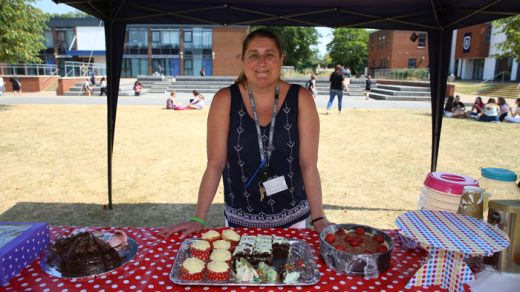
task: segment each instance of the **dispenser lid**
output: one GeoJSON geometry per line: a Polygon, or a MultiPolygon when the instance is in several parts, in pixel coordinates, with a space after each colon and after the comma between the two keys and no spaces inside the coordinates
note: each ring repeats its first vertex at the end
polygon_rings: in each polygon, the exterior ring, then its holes
{"type": "Polygon", "coordinates": [[[456,195],[462,195],[464,190],[464,186],[479,186],[479,182],[473,178],[460,174],[451,173],[443,172],[430,172],[427,176],[423,184],[431,189],[439,191],[445,193],[456,195]]]}
{"type": "Polygon", "coordinates": [[[506,212],[512,214],[520,214],[520,200],[493,200],[489,201],[489,208],[494,210],[497,211],[501,211],[506,212]]]}
{"type": "Polygon", "coordinates": [[[517,175],[513,171],[501,168],[481,168],[481,175],[486,178],[496,180],[510,182],[515,182],[517,179],[517,175]]]}

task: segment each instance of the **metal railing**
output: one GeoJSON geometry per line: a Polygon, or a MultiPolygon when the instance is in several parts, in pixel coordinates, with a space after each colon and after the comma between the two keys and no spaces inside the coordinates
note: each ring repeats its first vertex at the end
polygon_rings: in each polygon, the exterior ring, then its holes
{"type": "Polygon", "coordinates": [[[64,77],[83,77],[90,76],[91,69],[92,71],[93,69],[96,76],[107,76],[106,64],[100,63],[74,62],[76,61],[65,61],[65,72],[64,77]]]}
{"type": "Polygon", "coordinates": [[[0,64],[0,74],[4,76],[52,76],[57,75],[57,66],[53,64],[0,64]]]}
{"type": "Polygon", "coordinates": [[[373,74],[373,78],[376,79],[399,80],[404,80],[425,81],[430,81],[429,69],[375,69],[373,74]]]}
{"type": "Polygon", "coordinates": [[[503,71],[494,75],[492,78],[486,79],[479,83],[481,84],[481,85],[491,81],[492,83],[493,81],[497,82],[500,80],[501,80],[500,83],[504,83],[506,77],[510,78],[510,72],[508,71],[503,71]],[[501,78],[500,79],[497,77],[501,76],[501,78]]]}

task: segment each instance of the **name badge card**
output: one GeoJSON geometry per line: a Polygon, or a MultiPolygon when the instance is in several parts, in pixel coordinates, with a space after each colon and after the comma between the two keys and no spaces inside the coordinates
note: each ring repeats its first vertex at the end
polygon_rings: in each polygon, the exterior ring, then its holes
{"type": "Polygon", "coordinates": [[[266,195],[269,196],[288,189],[284,176],[280,176],[275,178],[268,180],[263,183],[263,185],[266,191],[266,195]]]}

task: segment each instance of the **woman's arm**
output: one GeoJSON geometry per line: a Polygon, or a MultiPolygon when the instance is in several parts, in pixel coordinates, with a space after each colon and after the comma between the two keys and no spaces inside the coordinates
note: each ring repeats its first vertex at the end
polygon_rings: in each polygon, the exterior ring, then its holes
{"type": "MultiPolygon", "coordinates": [[[[216,93],[213,99],[208,116],[207,125],[207,165],[200,184],[196,208],[194,216],[205,220],[217,190],[227,158],[227,140],[228,136],[230,107],[231,98],[229,89],[222,89],[216,93]]],[[[181,238],[191,233],[200,231],[203,226],[197,222],[189,221],[178,224],[171,225],[163,229],[161,233],[164,236],[168,236],[174,233],[183,231],[181,238]]]]}
{"type": "MultiPolygon", "coordinates": [[[[299,158],[305,189],[310,206],[312,219],[325,216],[323,208],[321,182],[319,172],[317,166],[318,157],[319,135],[320,128],[319,123],[319,119],[314,100],[307,90],[300,89],[299,94],[298,119],[299,137],[299,146],[300,144],[299,158]]],[[[326,219],[315,222],[313,225],[318,232],[330,224],[326,219]]]]}

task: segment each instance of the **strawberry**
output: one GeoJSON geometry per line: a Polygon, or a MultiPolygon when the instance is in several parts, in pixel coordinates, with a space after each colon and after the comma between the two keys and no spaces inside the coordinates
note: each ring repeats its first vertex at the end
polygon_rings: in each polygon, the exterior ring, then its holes
{"type": "Polygon", "coordinates": [[[386,252],[388,249],[386,245],[379,245],[378,247],[377,245],[376,251],[380,253],[386,252]]]}
{"type": "Polygon", "coordinates": [[[359,235],[361,235],[365,234],[365,230],[361,227],[359,227],[355,229],[355,233],[359,235]]]}
{"type": "Polygon", "coordinates": [[[355,247],[359,246],[361,243],[361,241],[357,240],[352,240],[349,244],[351,245],[349,246],[355,247]]]}
{"type": "Polygon", "coordinates": [[[335,237],[334,234],[330,233],[331,234],[327,234],[325,237],[325,240],[329,243],[333,243],[335,241],[335,237]]]}
{"type": "Polygon", "coordinates": [[[353,236],[351,235],[347,235],[344,237],[344,241],[348,243],[352,241],[353,240],[353,236]]]}
{"type": "Polygon", "coordinates": [[[340,227],[336,232],[336,235],[341,236],[345,235],[346,233],[344,229],[340,227]]]}
{"type": "Polygon", "coordinates": [[[384,241],[384,237],[380,235],[375,235],[374,237],[373,235],[373,240],[379,243],[383,243],[384,241]]]}
{"type": "Polygon", "coordinates": [[[345,251],[345,247],[343,245],[339,245],[339,244],[335,246],[336,249],[341,251],[345,251]]]}

